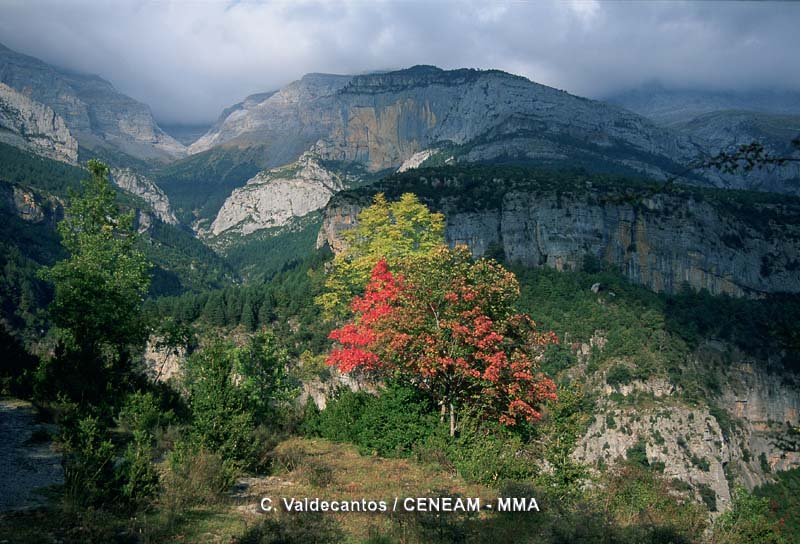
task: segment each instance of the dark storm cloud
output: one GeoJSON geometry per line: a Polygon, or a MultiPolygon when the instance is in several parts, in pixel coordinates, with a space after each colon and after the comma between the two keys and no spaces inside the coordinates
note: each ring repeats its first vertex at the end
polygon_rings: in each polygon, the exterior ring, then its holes
{"type": "Polygon", "coordinates": [[[222,109],[251,93],[274,89],[310,71],[351,73],[432,63],[445,68],[464,67],[497,68],[520,74],[544,84],[595,97],[656,80],[668,86],[738,89],[762,88],[800,91],[799,53],[800,3],[595,2],[591,1],[529,2],[333,2],[97,1],[44,2],[33,0],[0,0],[0,42],[12,48],[74,70],[100,74],[122,91],[151,105],[158,119],[170,122],[202,122],[214,119],[222,109]]]}

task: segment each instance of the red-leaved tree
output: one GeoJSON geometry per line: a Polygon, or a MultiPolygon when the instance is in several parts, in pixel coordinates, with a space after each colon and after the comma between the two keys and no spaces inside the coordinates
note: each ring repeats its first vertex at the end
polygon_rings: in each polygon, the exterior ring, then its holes
{"type": "Polygon", "coordinates": [[[330,337],[339,344],[328,357],[327,363],[344,372],[361,371],[382,376],[400,378],[430,392],[433,398],[450,417],[450,435],[455,434],[457,410],[470,410],[482,417],[492,417],[507,425],[514,425],[522,420],[535,421],[541,416],[537,408],[543,401],[555,399],[555,383],[538,371],[538,358],[545,345],[558,342],[554,333],[539,333],[529,316],[516,313],[513,306],[519,295],[519,287],[514,275],[493,262],[485,260],[474,261],[465,246],[450,250],[444,246],[427,255],[401,261],[393,273],[385,260],[379,261],[373,270],[364,295],[356,297],[350,304],[355,316],[352,321],[331,332],[330,337]]]}

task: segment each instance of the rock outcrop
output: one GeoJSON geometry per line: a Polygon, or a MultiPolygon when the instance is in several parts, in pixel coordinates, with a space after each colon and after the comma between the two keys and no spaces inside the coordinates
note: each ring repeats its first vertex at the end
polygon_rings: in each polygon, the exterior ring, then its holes
{"type": "Polygon", "coordinates": [[[339,175],[326,169],[310,154],[305,154],[297,162],[287,166],[262,172],[248,181],[245,186],[235,190],[223,205],[211,226],[211,233],[216,236],[225,233],[236,233],[247,235],[259,230],[285,226],[291,219],[302,217],[325,206],[333,194],[345,188],[339,175]]]}
{"type": "Polygon", "coordinates": [[[78,143],[71,134],[64,120],[49,107],[35,101],[0,82],[0,142],[7,143],[53,159],[75,164],[78,158],[78,143]]]}
{"type": "Polygon", "coordinates": [[[767,292],[800,292],[800,201],[718,191],[702,193],[685,190],[661,193],[622,201],[617,190],[588,181],[582,186],[561,186],[555,181],[547,188],[547,174],[530,174],[528,179],[494,177],[494,171],[483,174],[477,169],[460,177],[442,172],[409,173],[391,178],[372,190],[340,195],[327,206],[318,245],[327,244],[336,251],[342,248],[341,231],[354,225],[358,211],[369,202],[369,193],[384,190],[392,198],[407,190],[425,196],[428,205],[446,215],[446,240],[451,244],[467,244],[475,255],[482,255],[490,248],[502,249],[507,260],[527,266],[548,266],[558,269],[578,269],[587,255],[613,264],[632,280],[656,291],[676,292],[685,284],[717,294],[757,296],[767,292]]]}
{"type": "Polygon", "coordinates": [[[16,52],[0,45],[0,81],[10,87],[36,101],[48,106],[64,119],[69,130],[82,146],[88,148],[109,148],[138,158],[151,159],[168,159],[185,155],[185,147],[160,129],[147,106],[119,92],[108,82],[97,76],[73,73],[50,65],[39,60],[16,52]]]}
{"type": "Polygon", "coordinates": [[[151,179],[128,168],[120,169],[114,168],[111,173],[111,178],[115,185],[130,193],[140,197],[150,205],[154,213],[162,222],[174,225],[179,224],[166,195],[151,179]]]}

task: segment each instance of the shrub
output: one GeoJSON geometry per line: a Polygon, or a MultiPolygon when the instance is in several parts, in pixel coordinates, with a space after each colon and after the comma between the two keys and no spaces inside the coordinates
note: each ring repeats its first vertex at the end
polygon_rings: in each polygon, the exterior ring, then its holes
{"type": "Polygon", "coordinates": [[[252,433],[255,427],[253,415],[248,409],[245,393],[234,381],[235,350],[221,341],[217,339],[200,352],[195,353],[187,359],[186,378],[189,394],[189,405],[192,417],[191,436],[196,445],[209,451],[218,452],[224,460],[232,460],[246,466],[253,464],[255,455],[252,439],[252,433]]]}
{"type": "Polygon", "coordinates": [[[505,481],[522,481],[535,476],[534,462],[525,453],[523,441],[519,436],[497,426],[487,426],[473,418],[460,422],[462,430],[460,435],[451,442],[447,450],[448,455],[460,476],[469,481],[485,484],[493,484],[505,481]]]}
{"type": "Polygon", "coordinates": [[[635,464],[645,467],[649,467],[650,465],[647,456],[645,440],[641,439],[626,451],[626,457],[629,462],[635,464]]]}
{"type": "Polygon", "coordinates": [[[236,472],[231,462],[223,459],[221,455],[202,449],[196,450],[186,442],[180,442],[169,456],[166,470],[163,476],[163,490],[160,500],[170,520],[173,520],[188,507],[199,505],[209,505],[217,503],[222,495],[233,485],[236,472]]]}
{"type": "Polygon", "coordinates": [[[328,401],[326,409],[318,413],[315,420],[308,420],[305,426],[309,429],[313,428],[318,435],[335,442],[346,442],[357,443],[360,428],[359,421],[370,404],[375,401],[375,397],[364,392],[353,392],[348,389],[338,389],[328,401]]]}
{"type": "Polygon", "coordinates": [[[120,482],[122,495],[134,507],[142,508],[159,490],[159,478],[153,462],[152,438],[143,430],[134,431],[134,439],[127,447],[122,462],[117,469],[117,478],[120,482]]]}
{"type": "Polygon", "coordinates": [[[710,512],[717,512],[717,507],[716,494],[710,486],[706,484],[698,484],[697,488],[701,499],[705,505],[706,505],[710,512]]]}
{"type": "Polygon", "coordinates": [[[768,544],[783,544],[787,542],[781,534],[780,525],[769,518],[769,499],[756,497],[748,493],[742,488],[737,488],[734,493],[731,509],[721,515],[714,525],[709,542],[713,544],[747,544],[751,543],[768,544]]]}
{"type": "Polygon", "coordinates": [[[633,375],[628,367],[621,365],[616,365],[608,371],[606,378],[606,382],[609,386],[616,387],[620,385],[628,385],[633,379],[633,375]]]}
{"type": "Polygon", "coordinates": [[[113,484],[114,480],[114,448],[112,443],[107,437],[107,432],[99,423],[98,419],[93,417],[78,418],[77,411],[68,415],[62,422],[62,430],[60,439],[64,452],[63,464],[64,470],[64,497],[68,507],[102,506],[111,502],[116,494],[113,484]]]}
{"type": "Polygon", "coordinates": [[[356,441],[361,451],[369,453],[375,452],[383,456],[406,456],[412,453],[415,444],[422,442],[437,429],[437,417],[433,412],[432,400],[415,388],[391,384],[376,397],[369,399],[361,416],[358,420],[356,441]]]}
{"type": "Polygon", "coordinates": [[[118,424],[123,431],[129,432],[142,431],[150,435],[154,435],[157,428],[166,426],[175,421],[175,413],[171,410],[163,411],[152,392],[145,392],[137,391],[127,396],[126,400],[121,409],[117,420],[118,424]]]}

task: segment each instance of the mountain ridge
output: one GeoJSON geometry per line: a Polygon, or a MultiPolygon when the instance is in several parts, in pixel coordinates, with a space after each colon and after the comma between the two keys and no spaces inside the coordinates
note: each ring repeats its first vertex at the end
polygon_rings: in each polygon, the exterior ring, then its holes
{"type": "Polygon", "coordinates": [[[63,118],[80,145],[88,150],[103,148],[115,150],[140,159],[170,160],[185,154],[185,147],[158,127],[148,106],[117,91],[111,83],[97,75],[83,74],[63,69],[3,46],[0,50],[0,81],[35,100],[50,107],[63,118]]]}

